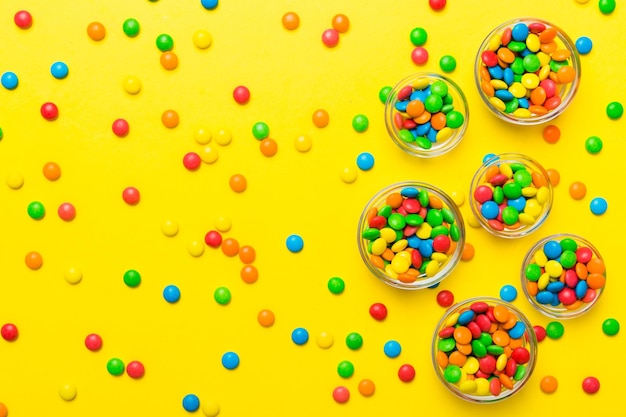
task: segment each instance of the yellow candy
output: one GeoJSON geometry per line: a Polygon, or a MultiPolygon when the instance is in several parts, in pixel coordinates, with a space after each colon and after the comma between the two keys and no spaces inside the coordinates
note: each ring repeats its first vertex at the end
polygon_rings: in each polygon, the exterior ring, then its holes
{"type": "Polygon", "coordinates": [[[482,396],[489,395],[490,391],[490,381],[485,378],[478,378],[476,379],[475,379],[477,386],[477,388],[475,394],[478,395],[482,396]]]}
{"type": "Polygon", "coordinates": [[[532,216],[528,214],[524,213],[520,213],[518,219],[521,224],[526,226],[531,225],[535,223],[535,218],[532,216]]]}
{"type": "Polygon", "coordinates": [[[201,145],[205,145],[209,143],[211,141],[212,137],[211,131],[207,128],[201,127],[194,133],[194,138],[197,143],[201,145]]]}
{"type": "Polygon", "coordinates": [[[554,260],[548,260],[545,265],[545,273],[547,273],[550,277],[555,278],[556,278],[560,277],[563,271],[563,267],[562,266],[558,261],[554,260]]]}
{"type": "Polygon", "coordinates": [[[436,141],[438,142],[442,142],[450,138],[453,132],[452,129],[448,127],[443,127],[436,135],[436,141]]]}
{"type": "Polygon", "coordinates": [[[527,36],[526,41],[526,45],[528,49],[532,52],[536,52],[540,50],[541,43],[537,34],[531,33],[527,36]]]}
{"type": "Polygon", "coordinates": [[[435,252],[431,255],[431,259],[434,261],[438,262],[440,265],[444,263],[448,260],[448,256],[445,253],[435,252]]]}
{"type": "Polygon", "coordinates": [[[517,98],[522,98],[526,96],[527,90],[522,84],[521,82],[513,82],[509,88],[508,89],[508,90],[513,96],[517,98]]]}
{"type": "Polygon", "coordinates": [[[401,239],[396,242],[391,246],[391,250],[395,253],[397,253],[404,250],[408,245],[408,241],[405,239],[401,239]]]}
{"type": "Polygon", "coordinates": [[[490,82],[491,85],[497,90],[501,90],[508,89],[508,85],[504,81],[496,79],[492,79],[490,82]]]}
{"type": "Polygon", "coordinates": [[[477,358],[473,356],[469,356],[466,362],[464,366],[463,364],[462,370],[468,374],[474,375],[479,369],[479,362],[477,358]]]}
{"type": "Polygon", "coordinates": [[[543,268],[548,260],[548,259],[544,252],[542,251],[537,251],[533,256],[534,263],[543,268]]]}
{"type": "Polygon", "coordinates": [[[539,60],[541,68],[540,69],[540,73],[545,70],[542,68],[547,67],[548,67],[548,74],[549,72],[549,64],[551,59],[550,55],[544,52],[538,52],[536,55],[539,60]]]}
{"type": "Polygon", "coordinates": [[[537,286],[539,290],[544,290],[550,282],[550,275],[547,273],[543,273],[540,277],[537,282],[537,286]]]}
{"type": "Polygon", "coordinates": [[[402,258],[410,264],[412,259],[411,257],[411,253],[407,251],[400,251],[394,256],[402,258]]]}
{"type": "Polygon", "coordinates": [[[429,239],[431,235],[432,229],[430,225],[426,223],[422,223],[418,228],[416,234],[417,237],[421,239],[429,239]]]}
{"type": "Polygon", "coordinates": [[[530,186],[532,187],[526,187],[522,188],[522,195],[527,198],[533,197],[536,196],[538,189],[534,187],[530,186]]]}
{"type": "Polygon", "coordinates": [[[435,261],[430,261],[432,262],[429,262],[425,269],[425,273],[427,277],[432,277],[436,275],[439,271],[440,269],[440,265],[439,263],[435,261]]]}
{"type": "Polygon", "coordinates": [[[487,49],[495,52],[501,45],[501,34],[498,34],[491,39],[488,44],[487,49]]]}
{"type": "Polygon", "coordinates": [[[466,380],[459,385],[459,390],[464,393],[469,394],[475,393],[477,389],[477,384],[475,380],[466,380]]]}
{"type": "Polygon", "coordinates": [[[532,114],[530,111],[530,110],[523,108],[518,108],[512,113],[514,117],[521,118],[528,118],[532,116],[532,114]]]}
{"type": "Polygon", "coordinates": [[[209,145],[204,148],[203,149],[200,153],[200,157],[204,163],[211,164],[217,161],[219,154],[216,148],[209,145]]]}
{"type": "Polygon", "coordinates": [[[422,78],[413,82],[411,85],[414,90],[422,90],[429,86],[430,84],[430,80],[426,78],[422,78]]]}
{"type": "Polygon", "coordinates": [[[532,198],[527,200],[526,205],[524,211],[527,214],[532,216],[536,218],[540,215],[542,210],[542,205],[534,198],[532,198]]]}
{"type": "Polygon", "coordinates": [[[513,172],[511,167],[510,164],[506,163],[502,163],[499,167],[500,173],[504,175],[508,178],[510,179],[513,175],[513,172]]]}
{"type": "Polygon", "coordinates": [[[393,279],[397,279],[398,275],[393,269],[394,268],[390,265],[392,264],[389,264],[385,266],[385,273],[393,279]]]}
{"type": "Polygon", "coordinates": [[[380,237],[378,238],[372,242],[371,249],[371,253],[374,255],[378,255],[378,256],[382,255],[387,248],[387,242],[384,238],[380,237]]]}
{"type": "Polygon", "coordinates": [[[495,97],[490,97],[489,100],[490,104],[494,106],[497,110],[501,111],[505,111],[506,110],[506,106],[504,102],[500,99],[494,96],[495,97]]]}
{"type": "Polygon", "coordinates": [[[507,355],[505,353],[501,353],[503,354],[499,355],[496,361],[496,368],[498,371],[502,371],[505,369],[508,359],[507,355]]]}
{"type": "Polygon", "coordinates": [[[460,315],[460,313],[456,312],[449,316],[445,323],[445,327],[450,327],[455,326],[458,321],[458,319],[460,315]]]}
{"type": "Polygon", "coordinates": [[[408,261],[403,257],[399,256],[395,256],[390,263],[392,270],[398,274],[405,273],[409,268],[411,264],[410,260],[408,261]]]}
{"type": "Polygon", "coordinates": [[[541,186],[538,190],[536,198],[539,204],[543,205],[544,204],[549,200],[550,194],[549,189],[545,186],[541,186]]]}
{"type": "Polygon", "coordinates": [[[397,235],[396,237],[396,232],[392,229],[388,227],[386,227],[380,230],[380,237],[384,239],[386,243],[390,243],[395,242],[397,235]]]}
{"type": "Polygon", "coordinates": [[[476,228],[480,227],[480,225],[479,220],[475,217],[477,216],[468,216],[467,219],[468,225],[471,227],[476,228]]]}
{"type": "Polygon", "coordinates": [[[536,88],[539,84],[540,82],[539,78],[536,74],[532,73],[527,73],[522,76],[521,81],[522,85],[526,88],[528,89],[532,89],[536,88]]]}

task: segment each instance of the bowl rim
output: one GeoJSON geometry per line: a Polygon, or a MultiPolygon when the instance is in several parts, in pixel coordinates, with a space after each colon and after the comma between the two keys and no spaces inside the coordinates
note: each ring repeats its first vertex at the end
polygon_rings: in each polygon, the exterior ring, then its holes
{"type": "Polygon", "coordinates": [[[396,288],[408,290],[416,290],[434,287],[450,275],[460,260],[462,254],[465,241],[465,229],[463,217],[459,208],[449,195],[437,186],[426,182],[414,180],[406,180],[393,183],[381,189],[377,192],[367,201],[359,218],[357,230],[357,245],[362,261],[373,275],[380,280],[389,285],[396,288]],[[456,224],[459,230],[459,239],[456,243],[456,249],[438,273],[429,278],[419,278],[412,283],[405,283],[391,277],[382,270],[371,264],[367,250],[366,239],[362,238],[362,233],[365,229],[367,224],[367,216],[370,209],[375,206],[375,203],[383,200],[386,195],[395,190],[400,191],[405,187],[424,188],[431,192],[435,193],[452,212],[454,216],[456,224]]]}
{"type": "Polygon", "coordinates": [[[520,391],[530,379],[537,362],[538,350],[538,343],[534,329],[532,324],[524,312],[518,307],[511,303],[495,297],[489,296],[476,296],[460,301],[447,308],[439,320],[433,333],[431,348],[431,358],[435,373],[444,386],[452,393],[458,397],[469,402],[485,404],[486,403],[496,403],[511,397],[520,391]],[[490,306],[495,305],[504,305],[515,313],[520,321],[524,324],[526,328],[525,335],[527,342],[526,346],[530,354],[530,358],[526,365],[526,373],[522,379],[517,381],[513,390],[507,390],[505,395],[495,396],[491,394],[486,396],[482,396],[467,394],[460,391],[455,385],[445,381],[443,374],[436,359],[437,345],[440,338],[439,333],[448,318],[456,311],[464,307],[468,307],[475,302],[487,302],[490,306]]]}
{"type": "Polygon", "coordinates": [[[580,57],[576,48],[575,43],[561,27],[541,18],[527,16],[510,19],[500,24],[490,31],[484,39],[480,46],[476,55],[474,73],[474,80],[481,100],[490,111],[494,115],[499,119],[512,124],[528,126],[542,124],[551,121],[561,115],[569,106],[572,102],[578,90],[582,74],[582,69],[580,57]],[[481,88],[480,68],[482,67],[481,60],[481,53],[486,50],[491,38],[507,27],[526,22],[535,22],[542,23],[557,30],[557,36],[563,44],[571,53],[571,61],[577,75],[568,88],[566,97],[557,108],[543,115],[527,118],[519,118],[507,113],[502,112],[493,106],[486,97],[481,88]]]}
{"type": "MultiPolygon", "coordinates": [[[[528,293],[526,282],[525,271],[535,253],[539,251],[548,241],[555,240],[562,240],[566,238],[572,238],[578,243],[582,243],[590,249],[591,249],[595,256],[605,261],[600,252],[589,240],[582,236],[572,233],[556,233],[544,237],[533,244],[526,254],[522,263],[520,274],[520,280],[523,292],[528,302],[538,311],[547,317],[559,319],[570,319],[578,317],[586,313],[593,308],[598,301],[604,291],[604,287],[596,291],[596,297],[589,303],[585,303],[579,309],[569,310],[560,305],[558,306],[544,305],[537,302],[535,298],[528,293]]],[[[604,274],[606,278],[606,270],[604,274]]]]}
{"type": "MultiPolygon", "coordinates": [[[[385,126],[388,133],[394,144],[407,153],[414,156],[425,158],[431,158],[443,155],[449,152],[458,146],[464,136],[469,124],[470,113],[467,99],[463,90],[456,82],[446,75],[434,72],[426,71],[419,71],[406,76],[395,84],[390,91],[384,105],[385,126]],[[425,149],[407,144],[398,137],[393,119],[395,112],[394,104],[397,102],[396,98],[397,94],[400,90],[414,81],[423,78],[443,81],[453,88],[455,96],[459,98],[462,104],[462,112],[465,120],[462,126],[454,130],[451,136],[447,140],[440,142],[429,149],[425,149]]],[[[458,110],[459,106],[455,105],[455,110],[458,110]]]]}
{"type": "Polygon", "coordinates": [[[472,213],[477,220],[481,227],[494,236],[511,239],[522,238],[538,230],[545,222],[548,218],[552,208],[554,197],[554,191],[546,170],[538,161],[529,155],[516,152],[505,152],[491,156],[483,162],[475,172],[470,182],[469,197],[469,202],[472,213]],[[541,215],[531,226],[525,227],[509,231],[498,231],[491,228],[483,218],[478,209],[474,196],[474,191],[477,186],[481,184],[480,180],[487,168],[499,162],[498,161],[510,162],[508,161],[521,162],[528,166],[528,162],[532,163],[534,169],[538,170],[546,180],[549,196],[541,215]]]}

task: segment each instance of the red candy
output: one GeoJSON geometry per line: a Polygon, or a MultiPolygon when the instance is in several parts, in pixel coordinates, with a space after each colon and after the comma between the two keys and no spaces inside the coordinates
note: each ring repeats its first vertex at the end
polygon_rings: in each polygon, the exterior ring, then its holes
{"type": "Polygon", "coordinates": [[[585,378],[582,383],[582,388],[586,394],[595,394],[600,388],[600,383],[598,379],[594,377],[590,376],[585,378]]]}
{"type": "Polygon", "coordinates": [[[339,33],[337,30],[333,29],[328,29],[323,32],[322,37],[322,42],[328,47],[333,47],[337,45],[339,41],[339,33]]]}
{"type": "Polygon", "coordinates": [[[18,335],[18,330],[17,328],[14,324],[10,323],[6,323],[8,324],[4,324],[0,330],[0,333],[3,339],[7,341],[13,341],[17,339],[18,335]]]}
{"type": "Polygon", "coordinates": [[[217,231],[212,230],[212,231],[207,232],[205,236],[205,243],[209,246],[215,248],[219,248],[222,243],[222,235],[217,231]]]}
{"type": "Polygon", "coordinates": [[[250,97],[250,92],[248,88],[244,86],[238,86],[234,89],[233,93],[233,97],[235,101],[239,104],[245,104],[249,101],[250,97]]]}
{"type": "Polygon", "coordinates": [[[427,63],[429,56],[428,51],[424,48],[420,46],[414,48],[411,54],[411,58],[413,62],[417,65],[423,65],[427,63]]]}
{"type": "Polygon", "coordinates": [[[338,386],[340,387],[336,387],[333,391],[333,399],[338,403],[345,403],[349,400],[350,396],[350,392],[347,388],[343,386],[338,386]]]}
{"type": "Polygon", "coordinates": [[[58,215],[62,220],[66,221],[70,221],[74,219],[76,215],[76,210],[74,206],[70,203],[63,203],[59,206],[58,211],[58,215]]]}
{"type": "Polygon", "coordinates": [[[126,371],[129,376],[134,379],[138,379],[144,376],[145,372],[145,368],[143,364],[141,362],[137,361],[132,361],[127,364],[126,371]]]}
{"type": "Polygon", "coordinates": [[[31,27],[32,25],[32,15],[27,11],[21,10],[23,11],[18,11],[14,16],[14,21],[16,25],[17,26],[22,29],[27,29],[31,27]]]}
{"type": "Polygon", "coordinates": [[[404,364],[399,368],[398,372],[398,376],[401,381],[405,382],[409,382],[413,380],[416,374],[415,370],[413,366],[409,364],[404,364]]]}
{"type": "Polygon", "coordinates": [[[380,321],[384,320],[387,316],[388,311],[385,305],[381,303],[375,303],[370,306],[369,311],[370,315],[376,320],[380,321]]]}
{"type": "Polygon", "coordinates": [[[485,50],[481,55],[481,58],[484,64],[489,67],[492,67],[498,64],[498,58],[495,52],[489,50],[485,50]]]}
{"type": "Polygon", "coordinates": [[[42,105],[40,110],[41,114],[46,120],[51,121],[55,120],[58,116],[59,112],[58,108],[55,104],[50,102],[47,102],[42,105]]]}
{"type": "Polygon", "coordinates": [[[183,164],[188,170],[192,171],[197,170],[200,166],[201,162],[201,158],[200,157],[197,153],[193,152],[188,152],[183,158],[183,164]]]}
{"type": "Polygon", "coordinates": [[[119,137],[124,137],[128,134],[129,130],[129,125],[127,121],[123,119],[118,119],[113,122],[112,126],[112,130],[115,135],[119,137]]]}
{"type": "Polygon", "coordinates": [[[89,334],[85,339],[85,346],[91,351],[98,351],[102,346],[103,342],[101,337],[97,334],[89,334]]]}
{"type": "Polygon", "coordinates": [[[449,237],[445,235],[437,235],[433,240],[433,249],[437,252],[445,253],[450,249],[451,245],[451,241],[449,237]]]}
{"type": "Polygon", "coordinates": [[[123,192],[122,196],[124,201],[128,204],[131,205],[135,205],[139,202],[140,198],[140,195],[139,190],[134,187],[127,187],[123,192]]]}
{"type": "Polygon", "coordinates": [[[454,297],[453,293],[447,290],[441,290],[437,295],[437,303],[442,307],[447,307],[451,306],[454,302],[454,297]]]}
{"type": "Polygon", "coordinates": [[[442,10],[446,5],[446,0],[429,0],[429,4],[432,9],[436,11],[442,10]]]}
{"type": "Polygon", "coordinates": [[[536,325],[533,327],[537,341],[540,342],[544,340],[546,338],[547,334],[545,328],[539,325],[536,325]]]}

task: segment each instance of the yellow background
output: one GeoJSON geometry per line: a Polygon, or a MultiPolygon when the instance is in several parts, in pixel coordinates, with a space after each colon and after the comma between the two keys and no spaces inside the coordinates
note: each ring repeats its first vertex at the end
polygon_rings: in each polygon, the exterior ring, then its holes
{"type": "MultiPolygon", "coordinates": [[[[218,402],[222,416],[328,415],[332,416],[505,413],[510,417],[536,413],[562,415],[614,408],[622,394],[624,336],[606,337],[600,327],[605,318],[614,317],[626,325],[623,302],[626,287],[619,268],[623,259],[623,193],[624,118],[613,122],[604,114],[607,103],[616,100],[626,104],[624,60],[626,17],[621,3],[610,17],[600,14],[596,2],[528,0],[523,2],[449,0],[445,10],[433,13],[426,0],[398,1],[221,1],[217,9],[207,12],[197,0],[137,0],[79,1],[3,0],[0,4],[0,72],[13,71],[19,76],[20,86],[12,92],[0,87],[0,124],[5,134],[0,146],[0,324],[14,322],[21,333],[15,342],[0,341],[0,398],[12,416],[187,415],[180,404],[184,394],[195,393],[203,404],[218,402]],[[520,291],[516,303],[536,325],[551,321],[533,310],[521,293],[518,271],[526,251],[539,238],[559,232],[577,233],[591,240],[603,254],[609,267],[607,289],[596,307],[584,317],[566,321],[563,338],[541,342],[536,370],[521,394],[491,407],[469,404],[451,395],[438,381],[431,365],[430,347],[433,329],[444,310],[434,300],[438,289],[451,289],[457,301],[480,295],[497,296],[503,284],[514,284],[520,291]],[[407,178],[430,182],[451,193],[468,193],[470,178],[486,153],[524,152],[562,174],[548,222],[530,237],[512,241],[495,239],[482,229],[467,228],[467,240],[477,248],[474,260],[461,264],[436,290],[400,291],[377,281],[361,262],[356,245],[356,224],[366,202],[379,188],[407,178]],[[542,139],[543,126],[515,127],[493,118],[479,99],[473,79],[474,56],[485,35],[504,20],[530,15],[559,24],[573,39],[586,35],[595,42],[591,54],[582,57],[582,82],[572,106],[554,122],[562,131],[561,141],[551,146],[542,139]],[[405,155],[386,134],[378,90],[418,70],[438,71],[438,61],[445,54],[456,56],[458,67],[450,76],[464,89],[470,108],[470,124],[462,143],[449,154],[429,161],[405,155]],[[225,235],[257,249],[258,282],[246,285],[239,277],[241,262],[209,247],[197,259],[188,253],[188,244],[201,240],[221,216],[231,219],[232,227],[225,235]],[[200,128],[231,130],[232,144],[218,147],[219,160],[190,173],[180,163],[185,152],[202,150],[193,135],[200,128]],[[143,361],[147,374],[140,380],[108,375],[105,364],[112,357],[143,361]],[[412,64],[409,32],[419,25],[428,31],[429,62],[421,68],[412,64]],[[162,69],[154,39],[162,32],[173,36],[180,65],[172,72],[162,69]],[[346,13],[352,25],[332,50],[322,44],[321,35],[336,13],[346,13]],[[280,148],[276,157],[264,158],[250,129],[256,121],[265,121],[280,148]],[[345,167],[356,169],[356,156],[366,150],[376,157],[374,168],[347,185],[338,176],[345,167]],[[26,31],[16,28],[12,17],[21,8],[32,12],[35,24],[26,31]],[[198,50],[191,39],[197,29],[209,30],[214,39],[209,49],[198,50]],[[121,83],[128,74],[140,78],[144,88],[136,97],[126,94],[121,83]],[[48,210],[44,219],[36,222],[25,213],[29,201],[40,200],[48,210]],[[45,101],[54,101],[61,111],[58,120],[49,123],[38,114],[45,101]],[[72,223],[60,220],[55,211],[66,200],[76,205],[77,217],[72,223]],[[594,196],[605,196],[610,207],[604,216],[592,216],[588,204],[594,196]],[[54,183],[44,178],[41,169],[48,160],[60,164],[63,176],[54,183]],[[367,312],[373,302],[385,302],[390,313],[384,322],[375,322],[367,312]],[[587,183],[587,197],[580,202],[569,198],[568,187],[576,179],[587,183]],[[121,23],[130,16],[140,20],[141,32],[135,39],[124,36],[121,23]],[[25,267],[24,255],[34,249],[43,255],[44,267],[34,272],[25,267]],[[558,392],[548,396],[539,390],[539,379],[550,374],[559,379],[558,392]],[[251,101],[242,107],[232,100],[232,90],[241,83],[252,91],[251,101]],[[119,117],[129,120],[131,132],[125,139],[113,136],[110,124],[119,117]],[[176,284],[183,294],[178,304],[167,304],[160,293],[167,284],[176,284]],[[593,397],[582,392],[581,381],[590,374],[601,380],[601,390],[593,397]],[[100,20],[108,31],[100,43],[87,38],[86,26],[100,20]],[[228,179],[237,172],[248,178],[248,190],[238,195],[229,188],[228,179]],[[604,139],[604,148],[599,155],[587,154],[583,141],[592,134],[604,139]],[[165,129],[159,118],[166,109],[176,109],[181,121],[176,129],[165,129]],[[138,187],[142,200],[137,206],[126,206],[120,195],[127,186],[138,187]],[[299,14],[301,26],[291,33],[283,28],[280,17],[290,10],[299,14]],[[318,107],[328,110],[331,123],[324,129],[315,128],[310,117],[318,107]],[[418,373],[412,383],[401,383],[396,372],[402,363],[411,363],[418,373]],[[69,65],[68,79],[56,80],[49,73],[50,64],[60,59],[69,65]],[[222,353],[233,350],[242,358],[238,369],[229,371],[221,366],[222,353]],[[230,305],[220,306],[213,299],[213,290],[225,285],[234,293],[230,305]],[[93,331],[105,339],[101,352],[89,352],[82,342],[93,331]],[[402,354],[393,360],[383,355],[383,344],[393,338],[402,344],[402,354]],[[351,379],[341,380],[335,369],[343,359],[352,361],[357,369],[351,379]],[[143,277],[140,287],[128,288],[121,279],[127,269],[137,269],[143,277]],[[369,117],[370,128],[362,135],[352,130],[351,119],[361,112],[369,117]],[[306,327],[311,338],[305,346],[293,345],[290,334],[295,327],[306,327]],[[288,253],[284,239],[298,233],[305,241],[302,253],[288,253]],[[277,314],[274,327],[262,328],[255,317],[265,307],[277,314]],[[331,392],[338,385],[349,387],[352,397],[345,405],[334,403],[331,392]],[[365,377],[375,381],[376,393],[369,399],[358,394],[358,382],[365,377]],[[343,340],[353,330],[363,335],[364,346],[351,352],[343,340]],[[345,293],[333,296],[325,286],[334,275],[346,281],[345,293]],[[21,190],[10,190],[3,179],[16,171],[26,179],[21,190]],[[77,386],[76,400],[63,402],[57,391],[65,383],[77,386]],[[309,153],[297,152],[294,140],[308,134],[314,143],[309,153]],[[334,336],[334,346],[322,350],[314,341],[323,330],[334,336]],[[72,286],[63,277],[70,266],[82,270],[82,282],[72,286]],[[177,221],[180,233],[170,239],[160,231],[165,220],[177,221]]],[[[471,215],[467,202],[461,208],[466,218],[471,215]]]]}

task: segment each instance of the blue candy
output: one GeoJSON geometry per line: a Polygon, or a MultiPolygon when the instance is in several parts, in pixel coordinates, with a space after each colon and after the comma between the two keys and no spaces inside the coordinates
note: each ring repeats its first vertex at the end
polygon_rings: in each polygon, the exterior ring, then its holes
{"type": "Polygon", "coordinates": [[[592,51],[593,44],[592,40],[588,37],[584,36],[581,36],[576,40],[575,45],[576,48],[579,53],[583,55],[587,54],[592,51]]]}
{"type": "Polygon", "coordinates": [[[436,129],[432,128],[431,128],[426,135],[427,138],[432,142],[436,142],[436,136],[438,132],[436,129]]]}
{"type": "Polygon", "coordinates": [[[509,91],[508,90],[500,89],[501,90],[496,90],[494,96],[506,102],[510,101],[514,98],[513,94],[509,91]]]}
{"type": "Polygon", "coordinates": [[[297,328],[292,331],[292,341],[297,345],[303,345],[307,343],[309,338],[309,334],[307,330],[303,328],[297,328]]]}
{"type": "Polygon", "coordinates": [[[9,71],[2,74],[1,79],[0,77],[0,82],[5,89],[11,90],[15,89],[18,85],[19,81],[17,75],[14,73],[9,71]]]}
{"type": "Polygon", "coordinates": [[[600,197],[595,197],[597,198],[592,199],[590,203],[590,208],[591,212],[595,215],[601,215],[605,213],[607,211],[608,207],[608,203],[604,198],[600,197]]]}
{"type": "Polygon", "coordinates": [[[547,258],[553,260],[553,259],[557,259],[561,254],[562,253],[562,249],[560,245],[557,241],[550,240],[544,244],[543,251],[547,258]]]}
{"type": "Polygon", "coordinates": [[[482,205],[481,209],[481,213],[484,218],[488,220],[494,219],[498,216],[499,212],[499,208],[498,204],[493,201],[487,201],[482,205]]]}
{"type": "Polygon", "coordinates": [[[418,249],[421,243],[421,239],[414,235],[407,237],[407,242],[409,247],[416,249],[418,249]]]}
{"type": "Polygon", "coordinates": [[[497,66],[489,67],[488,70],[490,75],[492,79],[496,79],[501,80],[503,77],[503,70],[500,66],[496,65],[497,66]]]}
{"type": "Polygon", "coordinates": [[[546,287],[546,290],[552,293],[558,293],[564,288],[565,284],[559,281],[549,283],[546,287]]]}
{"type": "Polygon", "coordinates": [[[386,342],[384,346],[384,352],[386,356],[390,358],[394,358],[400,355],[401,351],[401,346],[398,342],[394,340],[389,340],[391,341],[386,342]]]}
{"type": "Polygon", "coordinates": [[[586,294],[588,289],[588,285],[586,281],[582,280],[580,280],[577,284],[575,288],[575,293],[578,299],[583,298],[586,294]]]}
{"type": "Polygon", "coordinates": [[[431,130],[431,126],[430,122],[426,122],[426,123],[418,125],[415,129],[413,129],[415,135],[418,136],[424,136],[431,130]]]}
{"type": "Polygon", "coordinates": [[[516,199],[510,199],[507,201],[507,205],[513,207],[519,211],[519,213],[523,211],[526,205],[526,201],[527,201],[525,197],[522,196],[516,199]]]}
{"type": "Polygon", "coordinates": [[[510,86],[515,80],[515,75],[511,68],[509,67],[508,67],[503,70],[503,79],[506,84],[510,86]]]}
{"type": "Polygon", "coordinates": [[[526,330],[525,326],[522,322],[518,321],[516,323],[508,332],[510,338],[517,339],[521,338],[524,334],[526,330]]]}
{"type": "Polygon", "coordinates": [[[432,239],[422,240],[418,249],[418,250],[422,256],[422,257],[429,258],[432,256],[433,250],[433,241],[432,239]]]}
{"type": "Polygon", "coordinates": [[[529,29],[527,25],[523,23],[517,23],[511,30],[511,35],[512,39],[516,41],[521,42],[525,41],[529,34],[529,29]]]}
{"type": "Polygon", "coordinates": [[[406,187],[402,189],[401,194],[403,197],[410,198],[416,198],[418,195],[419,194],[419,190],[417,188],[413,187],[406,187]]]}
{"type": "Polygon", "coordinates": [[[466,310],[460,314],[458,319],[457,322],[459,325],[465,325],[472,321],[474,319],[475,315],[474,311],[470,310],[466,310]]]}
{"type": "Polygon", "coordinates": [[[541,291],[537,293],[536,298],[537,302],[541,304],[552,304],[555,297],[558,301],[558,297],[554,294],[548,291],[541,291]]]}
{"type": "Polygon", "coordinates": [[[500,298],[504,300],[505,301],[510,302],[514,301],[517,297],[517,290],[514,286],[510,285],[505,285],[501,288],[500,293],[500,298]]]}

